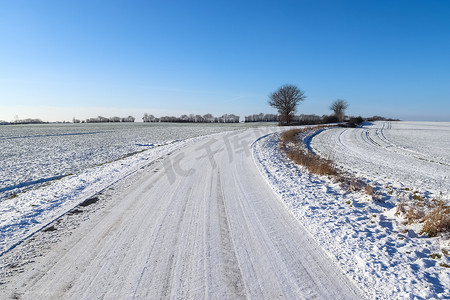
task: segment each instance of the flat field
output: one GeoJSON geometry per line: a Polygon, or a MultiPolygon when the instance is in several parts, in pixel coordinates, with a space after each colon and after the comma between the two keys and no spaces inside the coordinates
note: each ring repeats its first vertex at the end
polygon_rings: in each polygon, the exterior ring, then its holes
{"type": "Polygon", "coordinates": [[[0,200],[22,191],[67,175],[72,174],[119,159],[131,154],[158,146],[194,137],[243,128],[246,125],[238,124],[180,124],[158,123],[153,124],[143,123],[104,123],[100,124],[56,124],[0,126],[0,200]]]}
{"type": "Polygon", "coordinates": [[[336,128],[323,131],[312,139],[311,148],[323,157],[331,158],[337,165],[343,169],[374,181],[381,182],[387,185],[436,194],[448,195],[450,191],[450,123],[426,122],[375,122],[356,129],[336,128]]]}

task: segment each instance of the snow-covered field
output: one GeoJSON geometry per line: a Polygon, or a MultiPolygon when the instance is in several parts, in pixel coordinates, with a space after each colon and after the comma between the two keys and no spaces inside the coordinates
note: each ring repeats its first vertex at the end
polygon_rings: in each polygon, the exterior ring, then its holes
{"type": "Polygon", "coordinates": [[[243,124],[202,124],[132,123],[104,123],[102,124],[54,124],[30,125],[0,126],[0,200],[25,190],[62,177],[71,174],[76,174],[89,168],[101,165],[124,157],[137,152],[158,146],[194,137],[242,128],[243,124]]]}
{"type": "Polygon", "coordinates": [[[98,192],[135,172],[140,168],[169,153],[202,139],[206,135],[232,130],[237,130],[250,127],[254,125],[232,124],[201,124],[197,125],[187,124],[108,124],[81,124],[0,126],[0,254],[12,247],[56,218],[98,192]]]}
{"type": "Polygon", "coordinates": [[[278,147],[280,134],[276,133],[258,141],[254,147],[255,158],[260,164],[261,171],[285,205],[345,272],[351,278],[365,291],[370,298],[385,299],[448,299],[450,295],[450,256],[449,236],[428,237],[420,234],[420,224],[404,225],[401,216],[395,216],[398,203],[416,189],[427,199],[433,196],[448,197],[450,168],[448,164],[450,144],[450,124],[430,123],[377,123],[354,129],[335,128],[322,131],[311,139],[306,135],[304,142],[318,153],[337,162],[342,169],[360,176],[375,187],[378,196],[374,199],[363,192],[351,192],[326,177],[308,174],[303,168],[292,163],[278,147]]]}
{"type": "Polygon", "coordinates": [[[392,185],[399,188],[407,188],[425,193],[434,193],[436,198],[441,193],[445,196],[450,194],[450,123],[404,122],[375,122],[356,129],[335,128],[324,131],[313,138],[311,144],[312,149],[322,156],[331,158],[338,166],[359,176],[387,185],[392,185]]]}

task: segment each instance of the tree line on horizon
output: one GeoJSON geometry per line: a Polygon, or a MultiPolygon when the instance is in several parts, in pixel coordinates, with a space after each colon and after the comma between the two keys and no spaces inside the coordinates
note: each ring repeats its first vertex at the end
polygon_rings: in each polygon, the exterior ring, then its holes
{"type": "MultiPolygon", "coordinates": [[[[136,119],[132,116],[124,117],[125,118],[115,117],[117,116],[108,118],[100,116],[99,116],[96,118],[90,118],[85,120],[86,123],[99,123],[118,122],[134,122],[135,120],[136,119]]],[[[80,123],[80,120],[78,120],[74,118],[73,121],[73,123],[80,123]]]]}
{"type": "Polygon", "coordinates": [[[240,123],[240,117],[236,115],[232,114],[225,114],[219,117],[216,117],[209,113],[202,116],[198,114],[192,114],[188,115],[184,114],[179,117],[169,116],[164,116],[159,118],[154,116],[155,115],[145,113],[143,118],[143,122],[165,122],[188,123],[240,123]]]}
{"type": "MultiPolygon", "coordinates": [[[[230,115],[236,118],[230,118],[214,117],[206,118],[197,114],[195,119],[187,118],[183,115],[179,117],[165,117],[157,118],[152,115],[145,114],[143,118],[143,122],[158,122],[165,123],[169,122],[180,123],[240,123],[238,116],[230,115]]],[[[294,115],[291,118],[291,125],[312,125],[321,124],[338,123],[339,119],[334,115],[324,115],[320,116],[313,114],[308,115],[304,114],[294,115]]],[[[129,116],[128,118],[117,118],[119,117],[108,118],[100,117],[87,119],[82,121],[74,118],[72,122],[53,122],[56,123],[100,123],[123,122],[134,122],[134,117],[129,116]]],[[[261,122],[276,122],[280,123],[280,116],[275,114],[267,114],[262,113],[245,116],[243,121],[244,123],[261,122]]],[[[357,124],[363,121],[367,121],[371,122],[376,121],[399,121],[399,119],[386,118],[381,116],[373,116],[368,118],[354,117],[345,117],[344,121],[357,124]]],[[[39,119],[24,119],[11,122],[0,120],[0,125],[40,124],[46,124],[50,122],[45,122],[39,119]]],[[[204,115],[209,116],[210,114],[204,115]]]]}
{"type": "Polygon", "coordinates": [[[40,119],[26,118],[28,119],[24,119],[20,120],[18,119],[14,121],[10,122],[5,121],[1,120],[0,121],[0,125],[4,125],[15,124],[19,125],[22,124],[42,124],[47,123],[40,119]]]}
{"type": "MultiPolygon", "coordinates": [[[[319,116],[315,114],[302,114],[298,115],[290,115],[290,125],[311,125],[318,124],[333,123],[338,122],[337,118],[331,115],[327,115],[319,116]]],[[[281,123],[282,118],[280,115],[272,114],[265,114],[261,113],[259,114],[250,115],[245,117],[245,123],[256,122],[276,122],[281,123]]]]}
{"type": "MultiPolygon", "coordinates": [[[[280,126],[291,125],[307,125],[348,122],[352,126],[362,123],[362,121],[374,121],[383,120],[398,121],[398,119],[388,119],[378,116],[364,119],[360,116],[347,118],[345,111],[349,106],[346,100],[340,99],[334,100],[329,108],[334,114],[319,116],[314,114],[310,115],[301,114],[296,116],[297,106],[306,99],[306,94],[295,85],[289,84],[285,84],[270,94],[268,104],[278,110],[278,114],[256,114],[245,116],[243,122],[278,122],[280,126]]],[[[219,117],[216,117],[209,113],[204,115],[194,114],[184,114],[179,117],[171,116],[155,117],[154,115],[145,113],[142,120],[147,123],[162,122],[185,123],[240,123],[240,117],[233,114],[225,114],[219,117]]],[[[116,117],[107,118],[99,116],[96,118],[89,118],[83,121],[73,118],[73,123],[97,123],[120,122],[135,122],[135,117],[129,116],[124,118],[116,117]]],[[[16,120],[11,123],[0,121],[0,125],[11,124],[33,124],[46,123],[38,119],[26,119],[24,120],[16,120]]]]}

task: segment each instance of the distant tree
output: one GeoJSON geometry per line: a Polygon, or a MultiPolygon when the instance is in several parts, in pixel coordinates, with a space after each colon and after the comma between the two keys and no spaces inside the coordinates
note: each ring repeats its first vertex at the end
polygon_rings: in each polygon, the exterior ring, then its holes
{"type": "Polygon", "coordinates": [[[98,118],[92,118],[86,119],[86,123],[105,123],[110,122],[110,118],[106,118],[101,116],[96,117],[98,118]]]}
{"type": "Polygon", "coordinates": [[[327,124],[334,123],[338,123],[339,121],[339,119],[334,115],[323,115],[322,118],[322,123],[327,124]]]}
{"type": "Polygon", "coordinates": [[[200,115],[196,114],[198,115],[195,115],[195,122],[204,122],[204,118],[200,115]]]}
{"type": "Polygon", "coordinates": [[[153,116],[155,115],[150,114],[149,116],[147,113],[145,113],[142,119],[143,119],[143,122],[157,122],[157,119],[153,116]]]}
{"type": "Polygon", "coordinates": [[[178,121],[183,122],[188,122],[189,120],[189,116],[185,114],[181,115],[178,121]]]}
{"type": "Polygon", "coordinates": [[[300,102],[304,101],[306,97],[303,92],[298,87],[294,85],[287,84],[282,86],[276,91],[269,95],[269,105],[276,108],[280,116],[280,125],[289,125],[292,119],[296,112],[297,106],[300,102]]]}
{"type": "Polygon", "coordinates": [[[338,118],[339,122],[343,122],[345,118],[345,110],[349,107],[348,103],[344,100],[340,99],[338,99],[332,103],[329,109],[333,111],[335,116],[338,118]]]}
{"type": "Polygon", "coordinates": [[[43,121],[39,119],[35,119],[27,118],[28,119],[24,119],[22,120],[16,119],[14,122],[14,124],[40,124],[44,123],[43,121]]]}
{"type": "Polygon", "coordinates": [[[121,118],[121,120],[119,121],[124,122],[134,122],[135,120],[136,119],[132,116],[127,116],[129,117],[121,118]]]}
{"type": "Polygon", "coordinates": [[[209,114],[206,114],[203,116],[204,122],[213,123],[214,121],[214,116],[212,114],[208,113],[209,114]]]}
{"type": "Polygon", "coordinates": [[[265,114],[261,113],[259,114],[255,114],[244,117],[245,122],[278,122],[279,120],[279,116],[275,114],[265,114]]]}
{"type": "Polygon", "coordinates": [[[318,116],[314,114],[308,115],[302,114],[298,116],[296,116],[296,118],[295,123],[301,125],[311,125],[320,124],[322,121],[321,117],[318,116]]]}
{"type": "MultiPolygon", "coordinates": [[[[211,114],[205,114],[204,116],[192,114],[188,115],[184,114],[179,117],[171,116],[163,116],[160,118],[156,118],[152,115],[145,113],[142,119],[145,122],[166,122],[197,123],[239,123],[240,117],[233,114],[225,114],[220,117],[215,117],[211,114]]],[[[134,119],[130,122],[134,122],[134,119]]],[[[129,117],[128,116],[127,121],[129,117]]]]}
{"type": "Polygon", "coordinates": [[[229,123],[239,123],[240,120],[240,116],[237,116],[233,114],[230,114],[229,117],[229,123]]]}
{"type": "Polygon", "coordinates": [[[358,126],[362,124],[364,120],[361,116],[357,116],[359,117],[350,117],[350,118],[347,124],[348,127],[353,127],[353,128],[358,126]]]}

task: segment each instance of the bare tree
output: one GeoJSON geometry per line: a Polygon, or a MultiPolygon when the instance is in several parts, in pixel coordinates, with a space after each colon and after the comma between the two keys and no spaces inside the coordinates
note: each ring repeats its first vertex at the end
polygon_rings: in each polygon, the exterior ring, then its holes
{"type": "Polygon", "coordinates": [[[332,103],[329,109],[333,111],[335,116],[338,118],[339,122],[343,122],[345,118],[345,111],[349,106],[349,105],[346,101],[341,99],[338,99],[332,103]]]}
{"type": "Polygon", "coordinates": [[[212,114],[208,113],[209,114],[205,114],[203,117],[204,121],[209,123],[213,123],[214,122],[214,118],[212,114]]]}
{"type": "Polygon", "coordinates": [[[157,122],[157,118],[155,118],[155,116],[151,114],[150,115],[146,113],[145,113],[143,118],[142,118],[144,122],[157,122]]]}
{"type": "Polygon", "coordinates": [[[121,118],[121,122],[134,122],[135,120],[136,119],[132,116],[129,116],[125,118],[121,118]]]}
{"type": "Polygon", "coordinates": [[[185,114],[184,114],[180,116],[179,121],[184,122],[189,122],[190,120],[189,121],[189,116],[185,114]]]}
{"type": "Polygon", "coordinates": [[[203,120],[204,120],[202,116],[197,114],[196,116],[195,114],[195,122],[203,122],[203,120]]]}
{"type": "Polygon", "coordinates": [[[304,101],[306,97],[303,92],[298,87],[294,85],[287,84],[282,86],[276,91],[269,95],[269,104],[273,107],[277,108],[278,112],[280,116],[280,125],[289,125],[296,111],[297,106],[300,102],[304,101]]]}

